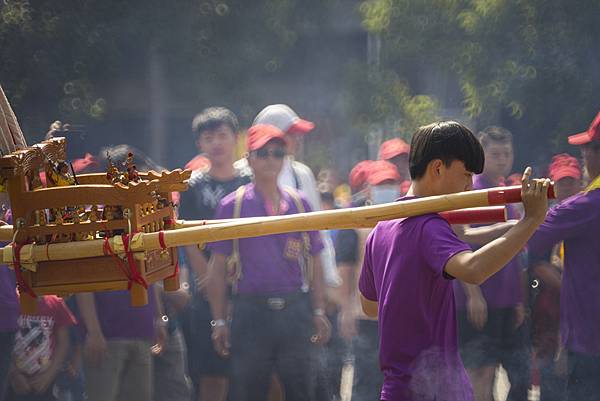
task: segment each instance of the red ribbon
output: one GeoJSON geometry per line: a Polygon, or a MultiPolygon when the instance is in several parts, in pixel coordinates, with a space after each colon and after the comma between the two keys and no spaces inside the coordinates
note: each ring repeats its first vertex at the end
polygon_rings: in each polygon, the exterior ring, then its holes
{"type": "Polygon", "coordinates": [[[24,292],[34,298],[37,298],[37,296],[31,287],[27,283],[24,279],[22,274],[21,267],[20,256],[20,252],[25,243],[19,244],[14,243],[13,246],[13,257],[14,267],[16,279],[18,286],[20,292],[24,292]]]}
{"type": "Polygon", "coordinates": [[[121,235],[122,237],[124,248],[129,266],[130,267],[131,277],[128,287],[130,290],[132,282],[136,282],[141,285],[146,289],[148,288],[148,284],[138,270],[133,256],[133,252],[130,249],[130,235],[126,233],[121,235]]]}
{"type": "Polygon", "coordinates": [[[127,269],[122,262],[122,261],[113,251],[110,246],[109,239],[108,237],[104,237],[103,250],[104,254],[107,256],[112,256],[118,266],[128,279],[128,289],[132,288],[131,287],[131,281],[132,281],[130,273],[127,269]]]}
{"type": "MultiPolygon", "coordinates": [[[[167,251],[167,248],[164,237],[164,231],[160,230],[158,233],[159,244],[164,251],[167,251]]],[[[165,278],[167,279],[176,277],[179,271],[179,265],[177,260],[175,264],[175,269],[173,274],[165,278]]]]}

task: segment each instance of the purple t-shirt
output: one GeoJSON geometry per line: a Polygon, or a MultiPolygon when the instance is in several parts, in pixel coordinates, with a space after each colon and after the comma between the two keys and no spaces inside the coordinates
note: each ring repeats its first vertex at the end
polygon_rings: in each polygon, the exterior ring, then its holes
{"type": "Polygon", "coordinates": [[[600,356],[600,293],[599,289],[600,277],[600,188],[584,194],[577,194],[550,209],[544,222],[528,242],[530,254],[541,256],[559,242],[564,240],[564,270],[562,278],[560,309],[560,326],[561,338],[566,348],[573,351],[590,355],[600,356]]]}
{"type": "MultiPolygon", "coordinates": [[[[488,308],[492,309],[513,307],[522,302],[523,298],[521,282],[521,275],[522,267],[519,255],[509,262],[506,266],[489,278],[480,286],[481,291],[487,303],[488,308]]],[[[461,310],[465,309],[466,303],[466,296],[462,284],[458,281],[454,283],[457,308],[461,310]]],[[[482,175],[476,175],[473,181],[473,189],[485,189],[497,186],[491,183],[482,175]]],[[[516,219],[519,217],[512,206],[508,204],[507,209],[508,219],[516,219]]],[[[474,245],[473,249],[478,249],[474,245]]]]}
{"type": "MultiPolygon", "coordinates": [[[[20,314],[19,305],[16,289],[15,273],[5,265],[0,265],[0,332],[12,331],[16,331],[18,327],[17,321],[20,314]]],[[[3,216],[1,216],[8,224],[12,224],[12,214],[10,209],[8,209],[3,216]]],[[[7,242],[0,242],[0,246],[6,246],[7,242]]]]}
{"type": "Polygon", "coordinates": [[[359,290],[365,298],[378,302],[380,345],[380,367],[385,377],[380,399],[392,401],[409,400],[466,401],[473,400],[472,389],[459,354],[455,303],[452,281],[444,272],[445,265],[450,258],[460,252],[471,250],[470,246],[458,239],[446,221],[437,214],[419,216],[379,223],[367,239],[363,265],[359,281],[359,290]]]}
{"type": "MultiPolygon", "coordinates": [[[[302,286],[302,276],[300,264],[304,247],[302,233],[291,233],[239,239],[239,251],[242,269],[242,277],[237,284],[237,290],[239,294],[284,294],[299,290],[302,286]]],[[[240,217],[255,217],[267,215],[264,199],[252,183],[246,185],[240,213],[240,217]]],[[[233,217],[236,195],[235,191],[222,199],[214,219],[225,219],[233,217]]],[[[294,201],[286,191],[281,191],[281,203],[280,208],[281,214],[292,214],[299,213],[294,201]]],[[[232,253],[233,241],[227,240],[208,244],[208,249],[212,252],[228,256],[232,253]]],[[[309,232],[312,255],[318,255],[323,248],[319,233],[315,231],[309,232]]],[[[305,198],[301,196],[302,203],[306,212],[312,211],[305,198]]]]}
{"type": "Polygon", "coordinates": [[[14,272],[5,265],[0,265],[0,332],[11,331],[17,331],[17,320],[19,316],[19,305],[16,290],[14,272]]]}
{"type": "Polygon", "coordinates": [[[156,304],[153,286],[149,286],[148,291],[148,304],[141,307],[137,307],[131,306],[131,300],[129,291],[98,292],[94,294],[97,314],[102,331],[106,339],[127,339],[152,340],[154,337],[154,320],[156,316],[156,304]]]}

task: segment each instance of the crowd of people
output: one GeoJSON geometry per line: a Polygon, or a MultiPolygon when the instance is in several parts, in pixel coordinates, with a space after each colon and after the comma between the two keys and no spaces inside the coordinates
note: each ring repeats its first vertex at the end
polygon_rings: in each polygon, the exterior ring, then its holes
{"type": "MultiPolygon", "coordinates": [[[[508,222],[485,226],[450,225],[436,213],[379,223],[375,228],[299,232],[217,242],[180,248],[182,287],[176,292],[165,292],[157,283],[150,288],[148,305],[132,308],[127,291],[83,293],[66,298],[40,295],[35,315],[20,314],[13,271],[0,265],[0,401],[152,401],[185,400],[212,401],[342,400],[341,381],[344,366],[352,366],[351,400],[492,401],[501,366],[509,380],[508,401],[528,401],[535,386],[541,400],[597,400],[600,396],[600,297],[596,288],[600,272],[600,112],[586,132],[568,137],[583,161],[567,153],[549,157],[548,169],[536,173],[549,179],[533,179],[531,167],[522,174],[513,174],[513,135],[503,127],[490,126],[475,135],[466,127],[450,120],[421,127],[408,143],[398,137],[382,142],[377,160],[359,161],[341,183],[329,169],[314,175],[310,167],[297,160],[299,145],[316,127],[285,104],[265,106],[245,133],[246,155],[239,160],[236,151],[240,129],[235,113],[223,107],[209,107],[193,118],[191,142],[199,152],[185,167],[193,170],[188,189],[177,198],[179,219],[197,220],[274,216],[377,204],[515,184],[522,186],[523,204],[508,205],[508,222]],[[550,179],[554,182],[555,204],[547,213],[550,179]]],[[[115,163],[126,158],[133,148],[122,144],[72,162],[77,171],[102,171],[107,153],[115,163]]],[[[135,149],[138,171],[161,168],[135,149]]],[[[9,202],[5,198],[2,222],[11,223],[9,202]]]]}

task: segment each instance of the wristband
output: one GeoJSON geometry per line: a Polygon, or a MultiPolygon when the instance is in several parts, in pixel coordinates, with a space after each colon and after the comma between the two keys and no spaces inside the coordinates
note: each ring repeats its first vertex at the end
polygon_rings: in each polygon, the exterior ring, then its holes
{"type": "Polygon", "coordinates": [[[326,315],[324,309],[320,308],[315,308],[313,311],[313,315],[316,316],[324,316],[326,315]]]}
{"type": "Polygon", "coordinates": [[[217,320],[212,320],[210,323],[213,328],[221,327],[226,326],[227,322],[223,319],[215,319],[217,320]]]}

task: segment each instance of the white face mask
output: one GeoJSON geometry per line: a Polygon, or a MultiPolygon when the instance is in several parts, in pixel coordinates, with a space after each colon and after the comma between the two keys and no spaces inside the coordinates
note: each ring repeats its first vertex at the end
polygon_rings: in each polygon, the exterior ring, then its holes
{"type": "Polygon", "coordinates": [[[392,202],[398,198],[400,194],[400,190],[398,185],[381,185],[377,186],[371,187],[371,200],[372,204],[380,204],[392,202]]]}

